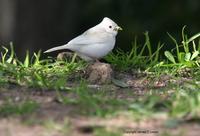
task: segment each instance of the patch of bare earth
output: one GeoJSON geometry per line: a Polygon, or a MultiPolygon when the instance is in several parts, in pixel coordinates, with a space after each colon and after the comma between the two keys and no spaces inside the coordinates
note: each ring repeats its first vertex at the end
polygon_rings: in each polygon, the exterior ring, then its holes
{"type": "MultiPolygon", "coordinates": [[[[183,123],[173,128],[167,128],[165,125],[167,118],[166,116],[159,116],[152,118],[147,118],[139,121],[132,118],[135,115],[127,115],[123,113],[115,116],[110,117],[100,118],[83,115],[79,113],[80,110],[78,105],[69,104],[65,104],[61,103],[58,99],[57,92],[52,90],[46,90],[15,86],[16,85],[11,85],[8,87],[0,88],[0,106],[5,103],[8,99],[15,103],[17,103],[28,100],[32,100],[37,102],[40,106],[35,112],[28,115],[19,116],[15,116],[1,117],[0,122],[0,136],[67,136],[65,135],[74,136],[93,136],[95,129],[104,128],[109,131],[119,131],[122,135],[127,136],[141,136],[145,135],[152,136],[159,136],[163,134],[187,136],[199,136],[200,132],[200,125],[197,123],[183,123]]],[[[94,91],[101,91],[101,89],[105,90],[107,95],[105,97],[125,100],[129,100],[133,99],[137,97],[141,97],[152,88],[159,88],[166,87],[172,79],[168,76],[164,76],[154,81],[151,81],[144,76],[135,76],[134,74],[118,73],[117,79],[129,86],[123,88],[123,87],[111,84],[102,85],[94,84],[87,86],[94,91]]],[[[102,84],[102,82],[108,82],[108,80],[98,76],[105,72],[103,71],[99,71],[102,72],[95,77],[94,74],[96,71],[98,74],[98,69],[91,67],[93,71],[89,77],[89,79],[95,78],[95,81],[100,80],[102,84]]],[[[61,92],[61,94],[69,98],[76,98],[77,96],[70,91],[66,92],[61,92]]],[[[109,73],[107,73],[108,78],[110,83],[111,78],[109,73]]],[[[110,69],[109,65],[104,67],[110,69]]],[[[72,87],[77,85],[71,84],[72,87]]],[[[180,81],[180,85],[181,83],[184,81],[180,81]]]]}
{"type": "Polygon", "coordinates": [[[141,121],[135,121],[129,118],[122,116],[120,117],[105,118],[81,117],[62,119],[65,120],[65,121],[53,121],[56,123],[51,127],[45,126],[40,124],[28,125],[23,123],[23,120],[21,120],[14,118],[1,119],[0,122],[0,135],[3,136],[36,136],[34,135],[41,136],[64,136],[68,135],[73,136],[93,136],[94,134],[95,129],[102,128],[107,129],[105,130],[111,131],[118,132],[124,136],[134,135],[135,136],[142,136],[146,135],[151,136],[169,135],[180,136],[178,135],[185,136],[199,136],[200,130],[200,125],[199,125],[195,123],[186,124],[182,124],[174,128],[166,128],[163,122],[165,122],[165,119],[161,118],[147,119],[145,119],[141,121]],[[64,126],[66,124],[66,119],[68,123],[68,127],[64,126]]]}

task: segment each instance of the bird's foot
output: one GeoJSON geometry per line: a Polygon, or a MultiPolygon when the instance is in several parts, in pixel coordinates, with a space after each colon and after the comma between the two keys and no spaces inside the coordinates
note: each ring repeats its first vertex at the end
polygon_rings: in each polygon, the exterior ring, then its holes
{"type": "Polygon", "coordinates": [[[95,59],[95,63],[102,63],[97,59],[95,59]]]}

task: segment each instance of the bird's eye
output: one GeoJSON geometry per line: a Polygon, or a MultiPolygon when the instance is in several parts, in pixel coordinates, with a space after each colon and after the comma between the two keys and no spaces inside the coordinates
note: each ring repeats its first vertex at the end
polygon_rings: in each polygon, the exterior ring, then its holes
{"type": "Polygon", "coordinates": [[[112,26],[109,26],[109,28],[112,28],[112,26]]]}

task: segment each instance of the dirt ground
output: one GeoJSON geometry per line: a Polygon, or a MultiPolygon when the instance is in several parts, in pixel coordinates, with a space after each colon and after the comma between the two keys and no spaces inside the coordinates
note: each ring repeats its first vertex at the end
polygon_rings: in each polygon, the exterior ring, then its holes
{"type": "MultiPolygon", "coordinates": [[[[117,115],[103,118],[91,116],[84,116],[79,113],[79,106],[75,105],[65,105],[61,103],[57,100],[57,95],[55,91],[51,90],[33,89],[34,88],[21,87],[14,85],[12,85],[7,87],[1,88],[0,99],[0,106],[7,101],[10,100],[15,103],[28,100],[33,100],[37,102],[40,106],[35,112],[28,115],[17,116],[11,116],[1,117],[0,122],[0,136],[67,136],[91,136],[95,135],[95,129],[105,129],[109,131],[116,131],[125,136],[139,136],[143,135],[154,136],[159,136],[161,135],[166,136],[170,135],[181,136],[198,136],[200,132],[200,124],[197,122],[187,122],[181,123],[172,128],[166,126],[167,117],[165,114],[161,115],[156,115],[152,118],[145,118],[139,121],[131,118],[131,116],[124,113],[117,115]]],[[[137,96],[141,96],[145,92],[145,88],[142,88],[139,84],[133,88],[133,93],[139,95],[132,95],[125,89],[118,87],[114,86],[108,87],[111,88],[109,93],[111,97],[118,99],[132,99],[137,96]]],[[[72,93],[68,92],[61,92],[64,96],[75,97],[72,93]]]]}
{"type": "Polygon", "coordinates": [[[124,136],[134,135],[135,136],[141,136],[145,135],[152,136],[169,135],[180,136],[199,136],[200,128],[199,124],[183,124],[177,127],[172,129],[163,127],[163,119],[156,119],[146,120],[139,122],[134,122],[126,118],[120,117],[110,119],[88,118],[80,117],[76,117],[78,118],[70,118],[65,119],[65,121],[58,121],[52,126],[46,126],[38,124],[30,125],[29,125],[22,123],[22,121],[15,118],[3,119],[0,120],[1,124],[0,125],[0,135],[3,136],[58,136],[67,136],[65,135],[74,136],[93,136],[93,132],[95,128],[101,128],[101,127],[105,128],[109,131],[114,131],[114,130],[118,131],[124,136]],[[67,128],[66,121],[70,124],[69,128],[67,128]]]}
{"type": "MultiPolygon", "coordinates": [[[[58,91],[52,90],[40,89],[20,86],[13,84],[9,84],[8,86],[0,87],[0,106],[10,101],[15,104],[32,100],[40,105],[33,113],[22,115],[0,115],[0,136],[94,136],[92,135],[100,136],[105,134],[100,131],[116,132],[125,136],[139,136],[143,135],[154,136],[169,136],[173,135],[178,136],[198,136],[200,132],[200,124],[197,122],[184,122],[172,127],[165,126],[168,119],[167,114],[156,115],[150,118],[144,118],[140,121],[132,117],[135,116],[126,112],[112,116],[100,117],[80,114],[81,109],[80,105],[71,103],[67,104],[63,104],[58,98],[58,91]],[[98,134],[96,130],[100,130],[98,134]]],[[[155,79],[147,79],[145,75],[141,73],[139,74],[116,73],[114,78],[119,80],[112,81],[112,84],[100,85],[95,84],[87,86],[95,93],[102,90],[106,91],[105,97],[121,100],[129,100],[144,96],[150,89],[162,88],[167,86],[169,82],[174,82],[170,76],[162,76],[155,79]]],[[[59,91],[60,94],[68,98],[76,98],[77,96],[73,92],[67,91],[59,91]]],[[[104,82],[107,82],[107,79],[112,80],[110,75],[106,76],[106,79],[97,77],[93,74],[88,77],[93,79],[99,79],[104,82]]],[[[189,79],[182,79],[179,81],[174,81],[180,85],[183,81],[189,79]]],[[[72,83],[68,85],[74,88],[77,84],[72,83]]],[[[97,69],[92,67],[94,71],[88,73],[95,73],[97,69]]],[[[100,76],[103,74],[98,74],[96,75],[100,76]]]]}

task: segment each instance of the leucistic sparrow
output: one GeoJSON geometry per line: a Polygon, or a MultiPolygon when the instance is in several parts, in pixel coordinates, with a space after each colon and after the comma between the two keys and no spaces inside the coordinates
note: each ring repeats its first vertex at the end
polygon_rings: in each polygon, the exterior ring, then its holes
{"type": "Polygon", "coordinates": [[[66,44],[64,45],[52,48],[44,52],[45,53],[46,53],[58,50],[67,49],[68,49],[77,53],[78,56],[87,61],[97,60],[105,56],[114,48],[116,39],[116,36],[118,32],[118,30],[122,30],[122,28],[120,27],[113,21],[107,17],[105,17],[100,23],[84,32],[84,33],[73,39],[66,44]]]}

